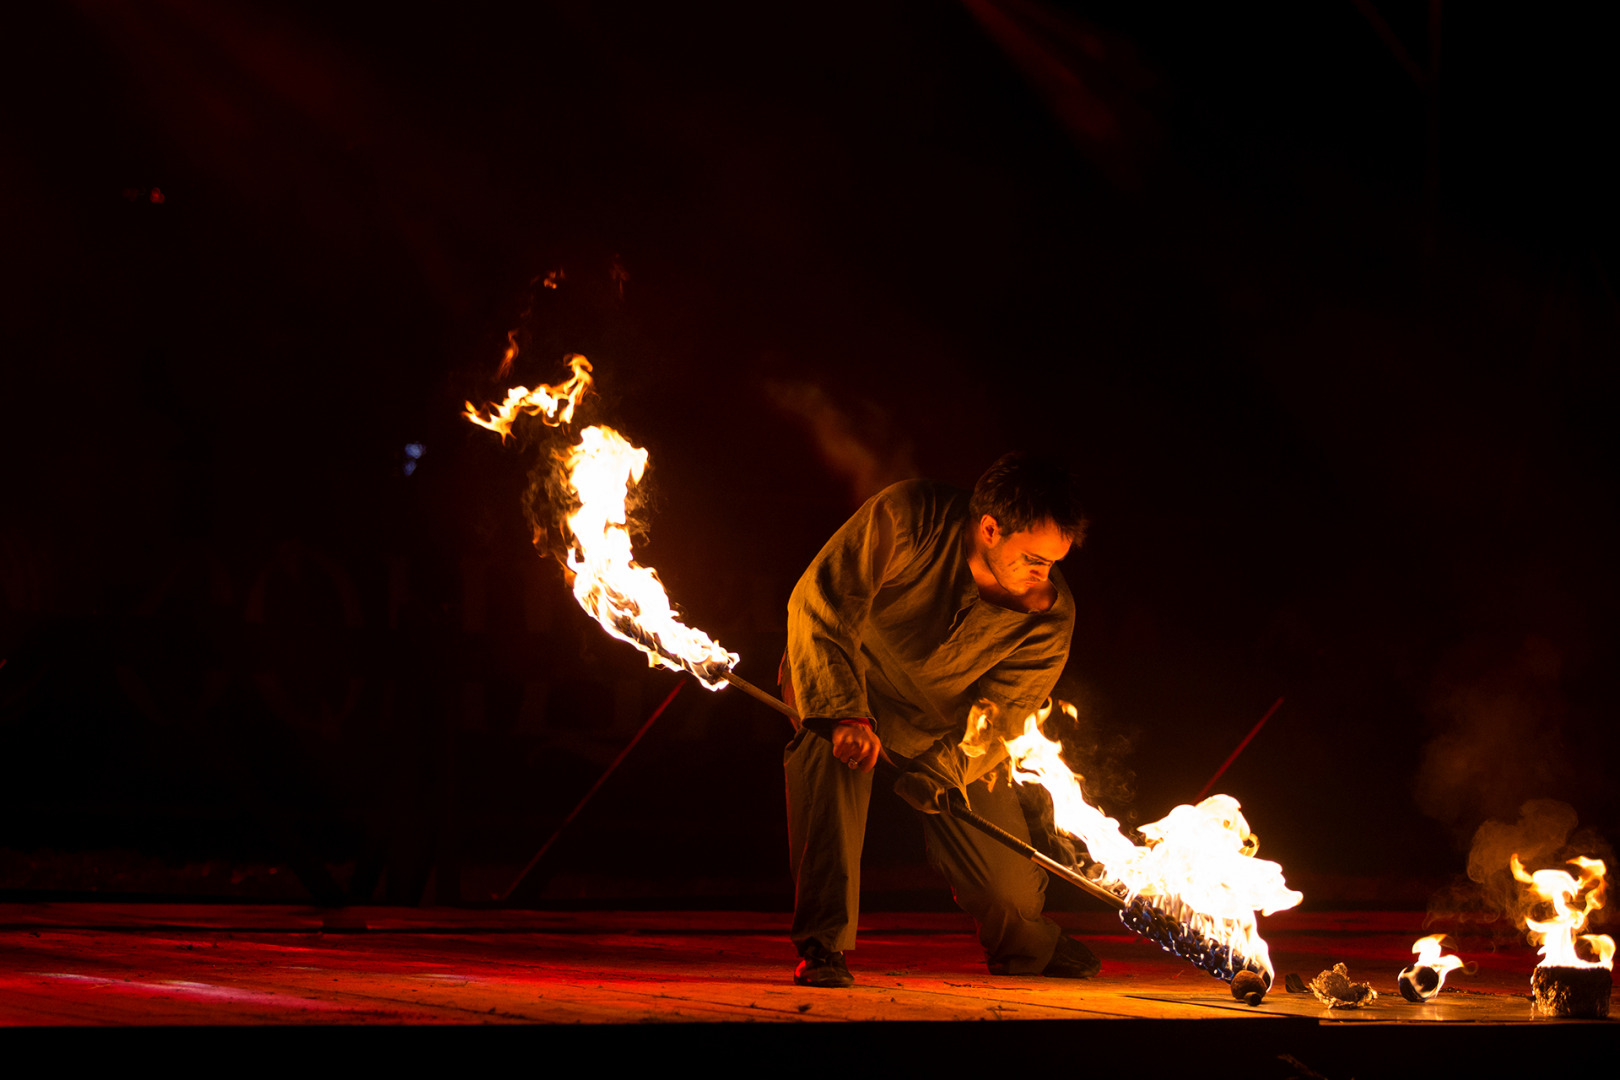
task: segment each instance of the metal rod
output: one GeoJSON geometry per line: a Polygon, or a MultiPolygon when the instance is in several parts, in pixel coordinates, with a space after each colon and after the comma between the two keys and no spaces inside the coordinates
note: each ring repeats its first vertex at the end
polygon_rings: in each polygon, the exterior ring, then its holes
{"type": "Polygon", "coordinates": [[[1259,720],[1198,794],[1197,799],[1201,801],[1220,778],[1283,703],[1285,698],[1279,697],[1259,720]]]}
{"type": "Polygon", "coordinates": [[[947,796],[947,804],[952,816],[972,826],[1050,872],[1055,874],[1117,910],[1123,911],[1126,905],[1122,897],[1040,852],[1031,845],[970,810],[960,790],[952,789],[947,796]]]}
{"type": "MultiPolygon", "coordinates": [[[[804,724],[796,710],[775,696],[771,695],[728,670],[722,673],[723,678],[756,699],[778,711],[792,721],[796,730],[804,724]]],[[[879,760],[897,770],[904,771],[889,754],[886,749],[879,748],[879,760]]],[[[828,729],[819,727],[811,727],[813,733],[830,741],[832,737],[828,729]]]]}
{"type": "Polygon", "coordinates": [[[794,709],[775,696],[767,693],[729,670],[721,675],[725,680],[744,692],[781,713],[793,721],[796,727],[800,724],[801,719],[794,709]]]}
{"type": "Polygon", "coordinates": [[[686,684],[686,680],[681,678],[611,763],[579,801],[506,889],[496,896],[497,901],[504,903],[541,860],[568,826],[579,814],[604,783],[616,770],[686,684]]]}

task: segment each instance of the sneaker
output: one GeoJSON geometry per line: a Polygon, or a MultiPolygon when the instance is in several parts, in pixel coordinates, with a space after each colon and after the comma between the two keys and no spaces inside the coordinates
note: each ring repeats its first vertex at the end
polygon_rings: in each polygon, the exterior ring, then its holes
{"type": "Polygon", "coordinates": [[[1101,965],[1100,959],[1082,942],[1062,933],[1057,941],[1053,956],[1042,972],[1043,977],[1083,979],[1092,977],[1100,971],[1101,965]]]}
{"type": "Polygon", "coordinates": [[[844,988],[854,985],[854,979],[847,967],[844,952],[828,950],[813,942],[808,942],[801,949],[802,958],[794,972],[793,978],[796,985],[825,988],[844,988]]]}

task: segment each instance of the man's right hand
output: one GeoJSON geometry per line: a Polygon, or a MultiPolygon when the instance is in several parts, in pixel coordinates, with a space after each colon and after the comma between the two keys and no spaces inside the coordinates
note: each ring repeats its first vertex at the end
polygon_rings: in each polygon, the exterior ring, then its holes
{"type": "Polygon", "coordinates": [[[874,768],[881,752],[881,743],[875,732],[865,720],[843,720],[834,726],[831,736],[833,751],[836,758],[853,770],[868,772],[874,768]]]}

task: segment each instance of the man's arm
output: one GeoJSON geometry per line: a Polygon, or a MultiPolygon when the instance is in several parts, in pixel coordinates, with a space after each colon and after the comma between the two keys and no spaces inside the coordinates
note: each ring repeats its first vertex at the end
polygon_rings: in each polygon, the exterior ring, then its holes
{"type": "Polygon", "coordinates": [[[876,594],[911,557],[912,542],[901,497],[892,487],[873,497],[836,532],[802,575],[789,601],[788,656],[794,690],[801,715],[808,721],[833,721],[830,732],[836,756],[858,768],[871,769],[882,748],[871,722],[865,684],[866,670],[860,647],[876,594]],[[866,723],[839,722],[860,719],[866,723]]]}

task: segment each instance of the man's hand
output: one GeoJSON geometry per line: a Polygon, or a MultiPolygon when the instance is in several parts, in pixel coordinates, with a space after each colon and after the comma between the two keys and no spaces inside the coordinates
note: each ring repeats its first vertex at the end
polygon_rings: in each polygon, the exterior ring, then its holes
{"type": "Polygon", "coordinates": [[[865,720],[843,720],[833,727],[831,739],[835,757],[850,768],[864,772],[870,771],[874,768],[882,749],[880,739],[865,720]]]}

